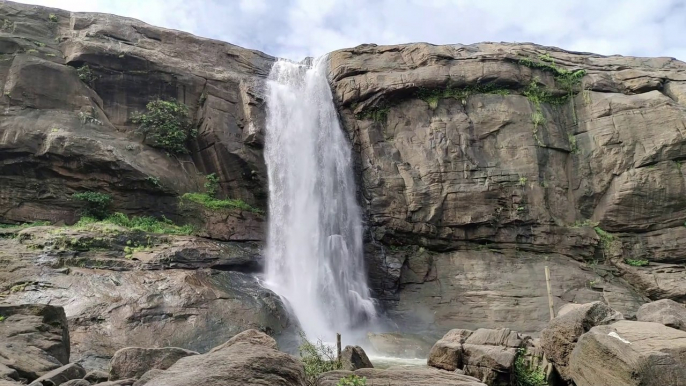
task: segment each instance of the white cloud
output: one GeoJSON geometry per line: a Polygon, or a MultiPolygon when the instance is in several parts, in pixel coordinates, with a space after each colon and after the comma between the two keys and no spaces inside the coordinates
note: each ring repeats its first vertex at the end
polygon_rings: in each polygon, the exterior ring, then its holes
{"type": "Polygon", "coordinates": [[[255,0],[116,0],[27,0],[26,2],[77,11],[104,12],[137,18],[152,24],[188,31],[203,36],[219,39],[274,55],[299,60],[306,56],[317,56],[333,50],[365,43],[394,44],[421,41],[438,44],[461,43],[467,44],[483,41],[532,42],[580,51],[641,56],[669,56],[686,59],[686,0],[627,0],[610,3],[598,0],[522,0],[518,1],[484,0],[475,1],[465,0],[255,0]]]}

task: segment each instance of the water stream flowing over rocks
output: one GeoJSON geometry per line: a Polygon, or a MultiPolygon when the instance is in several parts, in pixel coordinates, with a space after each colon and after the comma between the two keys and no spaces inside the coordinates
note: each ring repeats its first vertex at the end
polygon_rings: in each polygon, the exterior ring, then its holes
{"type": "Polygon", "coordinates": [[[267,285],[287,300],[308,337],[330,339],[337,332],[347,332],[375,318],[375,306],[367,284],[363,256],[362,228],[360,210],[356,201],[350,146],[340,126],[326,75],[326,57],[314,61],[312,66],[283,61],[275,62],[268,79],[267,102],[267,124],[265,154],[269,183],[269,217],[267,263],[267,285]]]}

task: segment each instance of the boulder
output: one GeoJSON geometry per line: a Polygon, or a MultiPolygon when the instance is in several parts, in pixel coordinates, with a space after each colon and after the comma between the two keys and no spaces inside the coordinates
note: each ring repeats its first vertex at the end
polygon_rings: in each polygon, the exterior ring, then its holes
{"type": "Polygon", "coordinates": [[[72,380],[82,379],[86,374],[86,370],[78,364],[74,363],[70,363],[47,373],[32,382],[29,386],[57,386],[72,380]]]}
{"type": "Polygon", "coordinates": [[[87,381],[92,384],[96,384],[100,383],[105,382],[109,379],[109,376],[107,372],[96,370],[95,370],[86,374],[83,379],[87,381]]]}
{"type": "Polygon", "coordinates": [[[276,350],[276,342],[265,334],[254,330],[249,330],[237,335],[221,346],[205,354],[188,356],[179,360],[168,369],[153,377],[145,386],[193,386],[197,385],[212,386],[239,386],[254,384],[281,386],[305,386],[305,375],[303,366],[297,358],[276,350]]]}
{"type": "Polygon", "coordinates": [[[199,355],[196,352],[174,347],[156,348],[148,348],[130,347],[121,349],[114,354],[110,364],[109,380],[113,381],[121,379],[138,378],[151,369],[160,369],[165,370],[182,358],[193,355],[199,355]]]}
{"type": "Polygon", "coordinates": [[[0,324],[0,372],[6,377],[17,379],[22,378],[32,381],[68,363],[70,356],[70,341],[66,315],[62,307],[46,305],[26,304],[22,305],[0,305],[0,316],[2,320],[0,324]]]}
{"type": "Polygon", "coordinates": [[[652,386],[679,385],[686,377],[686,332],[668,327],[658,323],[646,322],[619,321],[613,324],[593,327],[590,331],[582,335],[571,354],[566,372],[577,386],[652,386]]]}
{"type": "Polygon", "coordinates": [[[469,330],[459,329],[453,329],[444,335],[440,340],[435,343],[430,352],[427,364],[430,366],[450,371],[454,371],[462,368],[462,345],[465,341],[473,332],[469,330]]]}
{"type": "Polygon", "coordinates": [[[660,323],[666,326],[686,331],[686,308],[684,305],[669,299],[665,299],[647,303],[641,306],[637,312],[637,320],[639,321],[660,323]]]}
{"type": "Polygon", "coordinates": [[[432,346],[432,344],[425,336],[407,333],[392,332],[390,333],[368,333],[367,337],[374,351],[378,354],[406,358],[423,358],[427,356],[432,346]]]}
{"type": "Polygon", "coordinates": [[[98,384],[98,386],[132,386],[136,383],[136,379],[130,378],[128,379],[124,379],[115,381],[111,381],[98,384]]]}
{"type": "Polygon", "coordinates": [[[91,384],[90,382],[84,379],[74,379],[76,380],[71,380],[66,382],[61,385],[63,386],[90,386],[91,384]]]}
{"type": "Polygon", "coordinates": [[[153,369],[147,372],[136,381],[133,386],[144,386],[150,381],[164,372],[164,370],[158,369],[153,369]]]}
{"type": "Polygon", "coordinates": [[[341,361],[342,369],[345,370],[352,371],[363,368],[373,368],[373,365],[367,356],[364,350],[359,346],[346,346],[341,353],[341,361]]]}
{"type": "Polygon", "coordinates": [[[594,302],[572,308],[566,313],[551,320],[546,328],[542,331],[540,340],[542,349],[545,353],[547,358],[555,367],[562,378],[566,380],[570,379],[567,369],[569,361],[569,356],[574,348],[579,337],[595,326],[608,324],[623,319],[623,315],[601,302],[594,302]]]}
{"type": "Polygon", "coordinates": [[[340,380],[351,375],[355,375],[366,378],[366,386],[487,386],[475,378],[453,372],[448,372],[436,369],[415,367],[416,368],[374,369],[361,369],[353,372],[341,370],[324,373],[317,379],[317,386],[337,386],[340,380]]]}

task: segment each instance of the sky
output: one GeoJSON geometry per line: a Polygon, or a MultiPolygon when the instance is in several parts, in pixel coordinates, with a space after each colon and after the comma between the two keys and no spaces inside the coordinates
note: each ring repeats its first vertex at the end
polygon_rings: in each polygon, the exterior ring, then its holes
{"type": "Polygon", "coordinates": [[[221,40],[244,47],[259,50],[271,55],[297,60],[365,43],[392,44],[423,42],[438,44],[473,43],[485,41],[530,42],[572,50],[609,55],[656,56],[674,57],[686,62],[686,0],[178,0],[25,0],[21,2],[78,11],[111,13],[136,18],[154,25],[190,32],[197,35],[221,40]]]}

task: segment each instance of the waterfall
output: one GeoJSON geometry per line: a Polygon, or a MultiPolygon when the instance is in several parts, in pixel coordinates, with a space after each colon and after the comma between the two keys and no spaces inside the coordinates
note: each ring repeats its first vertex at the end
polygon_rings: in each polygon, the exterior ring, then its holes
{"type": "Polygon", "coordinates": [[[327,79],[327,59],[323,57],[314,61],[311,66],[282,60],[276,62],[270,72],[267,84],[267,121],[265,154],[269,183],[269,221],[266,260],[266,284],[287,301],[306,335],[312,339],[332,340],[337,332],[344,333],[376,317],[375,306],[367,284],[363,255],[361,214],[356,200],[350,146],[340,126],[327,79]]]}

